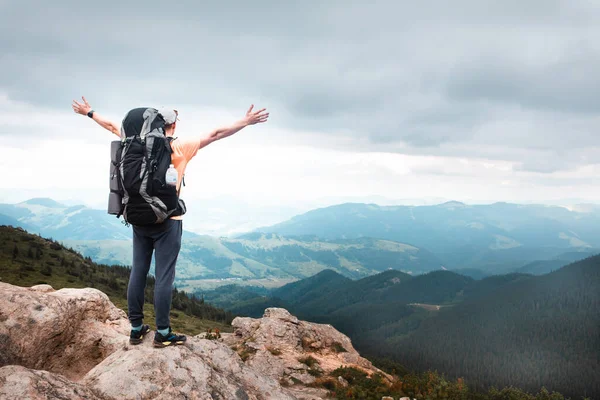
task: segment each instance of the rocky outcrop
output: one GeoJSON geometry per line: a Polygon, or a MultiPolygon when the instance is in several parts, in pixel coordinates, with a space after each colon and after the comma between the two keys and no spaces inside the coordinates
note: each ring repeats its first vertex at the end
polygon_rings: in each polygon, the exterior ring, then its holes
{"type": "Polygon", "coordinates": [[[268,308],[261,319],[244,318],[238,317],[232,323],[234,334],[226,336],[223,340],[237,350],[246,363],[261,373],[291,385],[299,382],[306,385],[311,384],[320,376],[329,373],[342,366],[358,368],[370,374],[377,372],[392,379],[374,366],[354,349],[349,338],[329,325],[301,321],[284,309],[278,308],[268,308]]]}
{"type": "Polygon", "coordinates": [[[130,346],[115,352],[88,373],[81,383],[95,391],[111,398],[126,399],[154,398],[185,399],[270,399],[290,400],[296,398],[281,386],[276,380],[263,376],[247,365],[228,347],[219,342],[192,337],[188,339],[188,343],[184,346],[161,349],[153,348],[150,340],[146,340],[142,345],[130,346]]]}
{"type": "Polygon", "coordinates": [[[63,289],[56,291],[47,285],[39,285],[28,289],[0,282],[0,365],[16,364],[34,369],[60,373],[72,380],[78,380],[96,365],[122,345],[129,328],[125,313],[113,305],[104,293],[95,289],[63,289]]]}
{"type": "Polygon", "coordinates": [[[379,371],[355,351],[349,339],[330,326],[300,321],[283,309],[267,309],[262,319],[236,318],[233,322],[235,334],[224,334],[220,340],[208,340],[200,336],[188,338],[187,345],[161,349],[152,348],[150,336],[141,345],[131,346],[128,342],[129,325],[124,312],[113,305],[105,294],[95,289],[64,289],[56,291],[47,285],[24,288],[0,283],[0,398],[15,399],[154,399],[163,398],[186,399],[302,399],[309,400],[325,398],[328,392],[321,388],[308,386],[319,376],[342,366],[354,366],[370,374],[379,371]]]}

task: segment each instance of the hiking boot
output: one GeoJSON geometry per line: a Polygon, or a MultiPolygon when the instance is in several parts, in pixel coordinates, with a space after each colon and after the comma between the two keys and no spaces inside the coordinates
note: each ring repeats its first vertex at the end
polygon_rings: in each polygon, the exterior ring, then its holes
{"type": "Polygon", "coordinates": [[[187,340],[186,336],[182,335],[178,335],[172,332],[171,327],[169,327],[169,332],[165,337],[157,331],[155,332],[154,343],[154,347],[160,348],[167,347],[173,345],[183,345],[187,340]]]}
{"type": "Polygon", "coordinates": [[[146,333],[148,333],[150,329],[149,325],[143,325],[141,329],[139,331],[131,330],[130,337],[130,344],[135,345],[142,343],[144,337],[146,333]]]}

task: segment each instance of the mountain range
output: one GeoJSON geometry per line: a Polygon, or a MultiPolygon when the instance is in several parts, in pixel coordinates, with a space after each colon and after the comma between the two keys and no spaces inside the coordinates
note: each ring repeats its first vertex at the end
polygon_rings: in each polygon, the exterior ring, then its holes
{"type": "Polygon", "coordinates": [[[16,204],[0,204],[0,220],[3,225],[11,225],[21,227],[30,232],[35,233],[58,240],[76,239],[81,240],[124,240],[131,239],[131,229],[122,224],[120,220],[102,210],[91,209],[82,205],[68,206],[47,198],[35,198],[16,204]]]}
{"type": "Polygon", "coordinates": [[[345,204],[314,210],[273,226],[260,228],[259,232],[274,233],[287,236],[315,235],[323,239],[371,237],[406,243],[431,252],[444,262],[446,269],[475,268],[490,273],[504,272],[534,261],[553,259],[565,252],[579,251],[593,254],[600,246],[600,213],[597,208],[585,208],[585,212],[571,211],[565,207],[500,203],[488,205],[468,205],[458,202],[449,202],[433,206],[380,206],[372,204],[345,204]]]}
{"type": "MultiPolygon", "coordinates": [[[[543,274],[598,252],[600,245],[600,209],[596,207],[581,207],[576,212],[562,207],[498,203],[490,205],[469,206],[455,201],[433,206],[379,206],[372,204],[343,204],[314,210],[273,226],[228,238],[194,234],[186,229],[178,266],[177,285],[189,289],[214,287],[233,283],[273,287],[311,276],[325,269],[331,269],[349,278],[356,279],[389,269],[395,269],[414,275],[442,269],[451,270],[479,279],[497,273],[517,272],[543,274]]],[[[0,204],[0,224],[18,226],[35,233],[58,240],[100,263],[131,265],[131,228],[104,211],[80,206],[67,206],[48,198],[38,198],[15,204],[0,204]]]]}

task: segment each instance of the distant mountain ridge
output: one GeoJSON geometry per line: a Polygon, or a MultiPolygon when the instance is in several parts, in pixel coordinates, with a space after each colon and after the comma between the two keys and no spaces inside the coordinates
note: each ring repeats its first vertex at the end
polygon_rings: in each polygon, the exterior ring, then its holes
{"type": "MultiPolygon", "coordinates": [[[[324,269],[333,269],[347,277],[358,278],[391,268],[417,274],[437,269],[443,263],[432,254],[417,247],[391,241],[367,238],[327,240],[320,240],[316,237],[288,238],[279,235],[252,233],[233,238],[220,238],[197,235],[184,230],[184,242],[178,261],[177,286],[193,290],[200,280],[213,280],[219,285],[224,278],[237,282],[244,280],[256,280],[277,286],[313,275],[324,269]]],[[[93,210],[82,205],[68,206],[47,198],[38,198],[15,204],[0,204],[0,224],[23,227],[28,231],[52,238],[74,248],[97,262],[108,264],[131,265],[131,228],[127,227],[118,219],[102,210],[93,210]]]]}
{"type": "Polygon", "coordinates": [[[58,240],[126,240],[131,239],[131,230],[114,217],[101,210],[90,209],[82,205],[76,206],[67,206],[48,198],[35,198],[16,204],[0,204],[0,218],[9,222],[4,224],[21,227],[31,232],[58,240]],[[5,216],[12,217],[12,221],[6,220],[5,216]]]}
{"type": "MultiPolygon", "coordinates": [[[[268,291],[250,288],[236,292],[242,303],[259,298],[280,304],[307,318],[311,318],[346,314],[355,307],[361,308],[367,305],[381,305],[380,309],[369,311],[369,319],[379,314],[393,315],[397,311],[387,305],[398,304],[406,305],[412,303],[453,304],[488,293],[518,280],[535,278],[531,275],[515,273],[493,276],[478,280],[450,271],[439,270],[420,275],[413,276],[397,270],[388,270],[356,280],[349,279],[333,270],[323,270],[313,276],[296,281],[268,291]]],[[[232,287],[225,287],[210,291],[196,291],[210,301],[225,307],[221,298],[227,298],[229,308],[239,313],[236,302],[229,296],[239,289],[232,287]]],[[[260,314],[262,305],[257,301],[257,309],[251,310],[244,304],[246,312],[253,316],[260,314]]],[[[371,329],[377,328],[377,324],[371,325],[371,329]]]]}
{"type": "Polygon", "coordinates": [[[48,198],[33,198],[28,200],[21,203],[19,204],[36,205],[37,205],[49,208],[67,208],[68,206],[62,204],[52,199],[48,198]]]}
{"type": "MultiPolygon", "coordinates": [[[[65,205],[49,198],[34,198],[15,204],[0,204],[0,224],[20,227],[30,232],[62,241],[69,240],[131,240],[131,228],[123,224],[123,219],[119,219],[103,210],[92,209],[82,205],[65,205]]],[[[188,231],[184,231],[185,237],[196,237],[197,235],[188,231]]]]}
{"type": "Polygon", "coordinates": [[[443,204],[432,206],[380,206],[372,204],[348,203],[314,210],[273,226],[261,228],[257,232],[272,233],[288,236],[314,235],[327,240],[369,237],[395,241],[409,244],[432,253],[440,259],[448,269],[475,268],[499,273],[522,266],[532,261],[551,259],[567,251],[595,252],[600,246],[600,210],[583,213],[556,206],[526,205],[499,203],[488,205],[468,205],[458,202],[448,202],[443,204]]]}
{"type": "MultiPolygon", "coordinates": [[[[178,285],[191,289],[203,284],[218,286],[246,281],[251,285],[279,285],[311,276],[325,269],[332,269],[349,278],[357,279],[389,269],[400,270],[414,275],[442,269],[464,271],[471,276],[479,278],[494,274],[516,271],[543,274],[576,260],[598,252],[596,245],[600,243],[600,210],[581,213],[557,207],[497,203],[487,206],[470,206],[456,201],[434,206],[379,206],[371,204],[344,204],[311,211],[264,230],[244,234],[230,238],[203,237],[184,230],[184,243],[178,265],[178,285]]],[[[94,210],[81,205],[68,206],[47,198],[36,198],[17,204],[0,204],[0,224],[19,226],[29,231],[61,241],[101,263],[129,265],[131,261],[131,230],[118,219],[102,210],[94,210]]]]}

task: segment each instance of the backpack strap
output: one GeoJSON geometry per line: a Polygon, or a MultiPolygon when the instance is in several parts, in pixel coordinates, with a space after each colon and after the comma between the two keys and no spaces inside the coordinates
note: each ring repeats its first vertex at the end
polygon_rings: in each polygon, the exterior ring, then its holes
{"type": "Polygon", "coordinates": [[[124,124],[121,124],[120,135],[121,142],[124,143],[126,139],[126,135],[124,127],[124,124]]]}
{"type": "Polygon", "coordinates": [[[144,121],[140,133],[140,138],[143,144],[145,142],[145,138],[147,134],[156,129],[154,122],[158,115],[158,110],[151,108],[147,108],[143,115],[144,121]]]}

